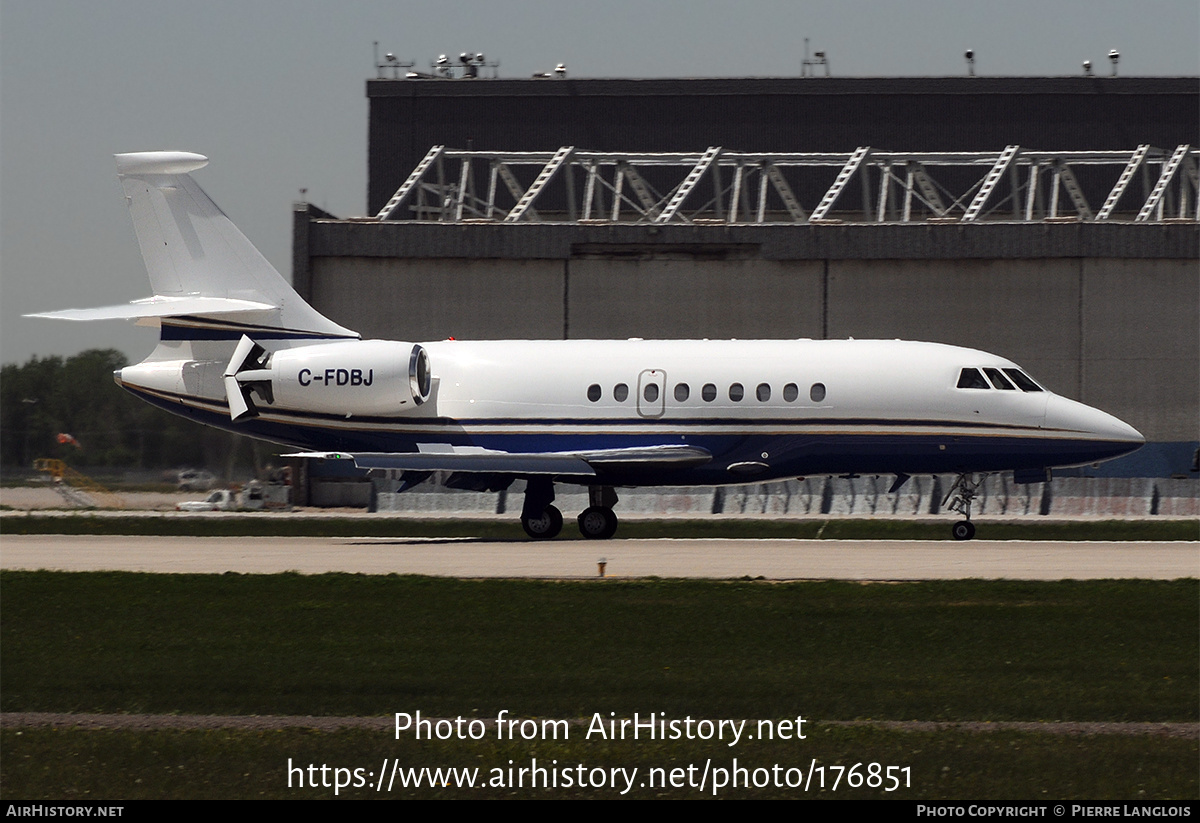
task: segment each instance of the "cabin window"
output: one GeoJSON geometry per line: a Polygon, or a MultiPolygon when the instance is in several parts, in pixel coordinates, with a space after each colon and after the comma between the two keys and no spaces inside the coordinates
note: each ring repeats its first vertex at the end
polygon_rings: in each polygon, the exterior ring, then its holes
{"type": "Polygon", "coordinates": [[[1020,389],[1027,392],[1039,392],[1043,389],[1024,373],[1021,370],[1013,368],[1007,368],[1003,371],[1008,374],[1020,389]]]}
{"type": "Polygon", "coordinates": [[[787,402],[794,402],[798,397],[798,386],[794,383],[787,383],[783,390],[783,399],[787,402]]]}
{"type": "Polygon", "coordinates": [[[958,388],[971,389],[989,389],[990,387],[977,368],[963,368],[961,372],[957,385],[958,388]]]}
{"type": "Polygon", "coordinates": [[[824,384],[819,382],[813,384],[810,389],[810,399],[814,402],[820,402],[824,400],[826,396],[826,388],[824,384]]]}
{"type": "Polygon", "coordinates": [[[740,402],[744,396],[744,388],[742,384],[738,383],[732,383],[729,389],[729,399],[735,402],[740,402]]]}
{"type": "Polygon", "coordinates": [[[587,397],[589,401],[596,402],[602,397],[602,390],[599,384],[591,384],[587,390],[587,397]]]}
{"type": "Polygon", "coordinates": [[[690,392],[688,384],[684,383],[678,383],[674,389],[674,399],[679,402],[684,402],[689,398],[690,392]]]}
{"type": "Polygon", "coordinates": [[[646,402],[652,403],[658,400],[659,394],[659,386],[655,383],[647,383],[644,387],[643,395],[646,402]]]}
{"type": "Polygon", "coordinates": [[[627,384],[623,383],[619,383],[614,387],[613,394],[614,399],[618,402],[623,402],[628,398],[629,390],[627,384]]]}
{"type": "Polygon", "coordinates": [[[771,388],[769,384],[765,383],[760,383],[756,389],[756,396],[758,401],[765,402],[769,400],[771,396],[771,388]]]}
{"type": "Polygon", "coordinates": [[[1012,384],[1002,373],[999,369],[985,367],[984,371],[994,387],[1003,390],[1016,390],[1012,384]]]}
{"type": "Polygon", "coordinates": [[[702,399],[706,402],[710,402],[714,401],[717,395],[717,390],[715,384],[707,383],[702,388],[702,399]]]}

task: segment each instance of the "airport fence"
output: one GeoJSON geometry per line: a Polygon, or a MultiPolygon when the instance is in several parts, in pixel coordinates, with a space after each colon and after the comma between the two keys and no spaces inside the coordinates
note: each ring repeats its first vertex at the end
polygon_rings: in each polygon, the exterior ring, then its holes
{"type": "MultiPolygon", "coordinates": [[[[945,497],[955,479],[950,475],[912,477],[899,491],[889,492],[893,477],[819,478],[716,488],[653,488],[619,489],[618,514],[638,516],[700,516],[715,515],[750,516],[916,516],[945,513],[945,497]]],[[[1018,484],[1004,476],[992,476],[984,482],[974,502],[972,516],[1089,516],[1115,518],[1155,516],[1200,517],[1197,479],[1145,478],[1057,478],[1046,484],[1018,484]]],[[[378,491],[373,495],[375,511],[415,514],[520,513],[523,485],[519,482],[505,492],[494,493],[458,491],[428,484],[402,493],[378,491]]],[[[589,505],[587,493],[575,487],[558,485],[555,504],[566,514],[581,511],[589,505]]]]}

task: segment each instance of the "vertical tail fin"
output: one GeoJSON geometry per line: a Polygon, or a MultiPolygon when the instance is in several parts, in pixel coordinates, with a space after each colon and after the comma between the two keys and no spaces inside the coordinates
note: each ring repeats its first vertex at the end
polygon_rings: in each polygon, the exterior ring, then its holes
{"type": "Polygon", "coordinates": [[[116,155],[118,174],[129,205],[137,237],[156,296],[204,297],[251,301],[270,305],[278,309],[274,324],[284,329],[335,336],[358,336],[311,309],[187,173],[208,164],[203,155],[181,152],[143,152],[116,155]]]}
{"type": "Polygon", "coordinates": [[[331,321],[307,304],[193,180],[189,173],[208,164],[203,155],[184,152],[141,152],[116,155],[118,173],[132,217],[135,231],[155,296],[123,306],[81,310],[69,310],[32,315],[77,320],[112,319],[146,319],[155,322],[174,317],[169,326],[203,326],[209,336],[238,340],[244,331],[264,333],[271,337],[358,338],[358,334],[331,321]]]}

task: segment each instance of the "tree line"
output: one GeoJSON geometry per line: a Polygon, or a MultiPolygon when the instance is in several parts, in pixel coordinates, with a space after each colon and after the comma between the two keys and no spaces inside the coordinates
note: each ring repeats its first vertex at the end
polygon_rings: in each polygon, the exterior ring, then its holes
{"type": "Polygon", "coordinates": [[[34,357],[23,365],[4,365],[0,374],[0,463],[6,470],[31,467],[36,458],[60,458],[72,466],[120,469],[165,469],[184,466],[205,467],[229,477],[236,467],[258,466],[270,448],[244,437],[209,427],[153,407],[116,386],[112,373],[131,362],[121,352],[111,349],[85,351],[72,357],[34,357]]]}

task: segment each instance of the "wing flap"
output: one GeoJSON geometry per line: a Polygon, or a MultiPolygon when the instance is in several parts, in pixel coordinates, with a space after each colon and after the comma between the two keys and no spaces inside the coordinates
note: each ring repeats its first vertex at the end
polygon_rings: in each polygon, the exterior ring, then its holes
{"type": "Polygon", "coordinates": [[[576,456],[594,466],[609,467],[619,467],[638,466],[651,467],[657,465],[664,467],[679,468],[702,465],[711,461],[713,455],[705,449],[697,447],[681,445],[661,445],[656,446],[572,452],[576,456]]]}
{"type": "Polygon", "coordinates": [[[573,475],[592,476],[596,472],[585,461],[568,454],[513,453],[493,451],[459,452],[367,453],[311,452],[282,455],[286,457],[299,457],[325,459],[352,459],[357,467],[365,469],[385,469],[409,471],[441,471],[479,473],[573,475]]]}
{"type": "Polygon", "coordinates": [[[307,452],[288,454],[282,456],[321,459],[351,459],[358,468],[415,471],[449,471],[453,472],[580,476],[596,476],[599,470],[634,467],[649,468],[678,468],[703,464],[711,460],[711,453],[696,447],[676,445],[568,452],[520,453],[488,450],[476,447],[425,446],[418,452],[386,453],[307,452]]]}

